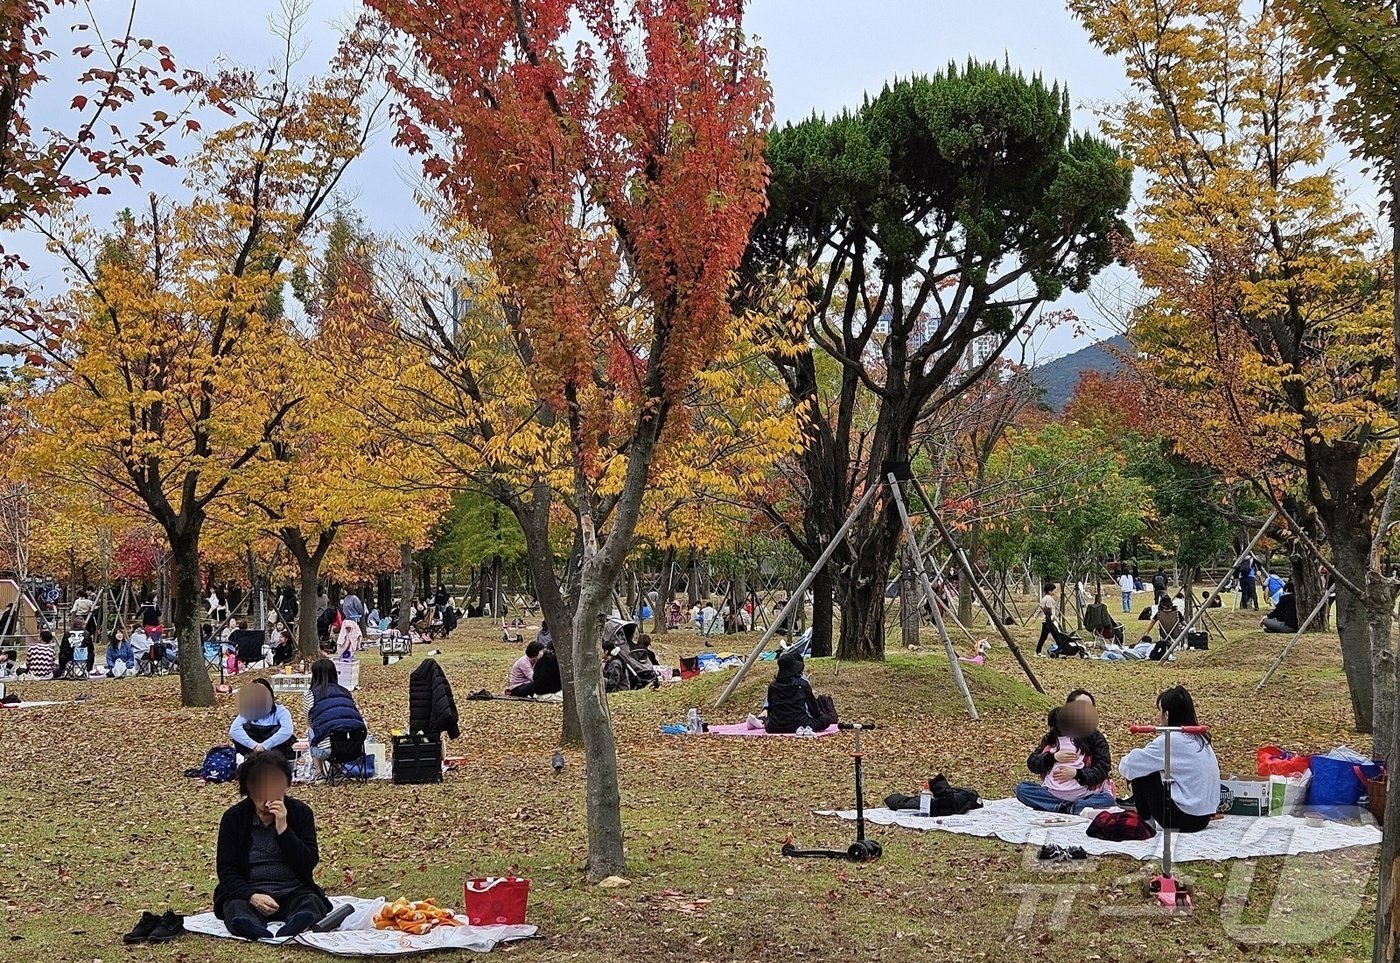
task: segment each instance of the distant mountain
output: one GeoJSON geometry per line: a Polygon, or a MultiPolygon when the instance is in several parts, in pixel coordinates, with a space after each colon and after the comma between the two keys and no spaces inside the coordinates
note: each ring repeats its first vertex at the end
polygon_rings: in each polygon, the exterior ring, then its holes
{"type": "Polygon", "coordinates": [[[1042,390],[1044,404],[1056,413],[1061,412],[1072,396],[1082,372],[1091,371],[1106,373],[1117,371],[1121,367],[1120,354],[1131,349],[1127,337],[1117,336],[1108,340],[1096,343],[1072,353],[1035,367],[1031,371],[1031,381],[1042,390]]]}

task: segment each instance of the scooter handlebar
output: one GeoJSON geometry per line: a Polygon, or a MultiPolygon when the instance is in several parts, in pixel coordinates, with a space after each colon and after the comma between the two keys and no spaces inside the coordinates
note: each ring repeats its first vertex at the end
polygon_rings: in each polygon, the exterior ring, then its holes
{"type": "Polygon", "coordinates": [[[877,728],[873,722],[858,723],[842,722],[838,722],[837,725],[838,730],[857,730],[862,731],[873,730],[877,728]]]}
{"type": "Polygon", "coordinates": [[[1208,733],[1210,727],[1201,725],[1176,727],[1172,727],[1145,725],[1131,725],[1129,731],[1135,734],[1150,734],[1165,731],[1176,731],[1190,734],[1203,735],[1208,733]]]}

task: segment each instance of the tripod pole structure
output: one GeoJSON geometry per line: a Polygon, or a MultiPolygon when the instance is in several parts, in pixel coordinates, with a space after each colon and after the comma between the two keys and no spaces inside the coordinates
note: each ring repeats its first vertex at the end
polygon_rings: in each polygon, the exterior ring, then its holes
{"type": "Polygon", "coordinates": [[[784,624],[794,607],[801,603],[807,589],[817,574],[827,563],[843,540],[856,519],[882,485],[876,484],[868,488],[840,528],[783,607],[714,704],[715,708],[723,706],[731,696],[743,678],[765,649],[778,627],[784,624]]]}
{"type": "Polygon", "coordinates": [[[1237,555],[1236,559],[1201,605],[1186,622],[1176,639],[1171,642],[1159,661],[1158,665],[1167,665],[1170,656],[1184,645],[1191,630],[1223,590],[1224,586],[1246,556],[1252,552],[1255,546],[1268,530],[1279,515],[1279,511],[1275,509],[1244,549],[1237,555]]]}
{"type": "Polygon", "coordinates": [[[943,620],[939,605],[920,555],[917,551],[918,542],[905,504],[900,492],[899,481],[892,471],[887,477],[889,486],[899,514],[906,537],[916,550],[911,556],[912,564],[930,608],[949,661],[952,674],[956,685],[964,699],[970,717],[974,722],[980,718],[943,620]]]}
{"type": "Polygon", "coordinates": [[[1330,584],[1324,591],[1320,600],[1305,620],[1300,624],[1299,628],[1283,649],[1256,687],[1255,692],[1260,692],[1284,661],[1293,647],[1330,602],[1330,597],[1333,590],[1330,584]]]}
{"type": "MultiPolygon", "coordinates": [[[[961,548],[953,539],[950,532],[930,501],[921,484],[914,478],[913,483],[943,540],[958,562],[963,572],[969,579],[973,589],[985,610],[991,612],[990,604],[972,569],[970,562],[961,548]]],[[[1016,643],[1000,619],[995,618],[991,620],[1037,692],[1044,694],[1044,689],[1016,643]]]]}

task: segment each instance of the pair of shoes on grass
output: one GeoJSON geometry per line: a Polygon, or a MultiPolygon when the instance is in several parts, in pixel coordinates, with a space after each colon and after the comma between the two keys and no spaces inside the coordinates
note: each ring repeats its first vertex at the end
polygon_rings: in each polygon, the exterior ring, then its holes
{"type": "Polygon", "coordinates": [[[148,911],[143,913],[140,919],[132,930],[123,937],[123,942],[127,944],[162,943],[172,940],[184,933],[184,917],[171,911],[158,915],[148,911]]]}
{"type": "Polygon", "coordinates": [[[1081,847],[1075,846],[1067,847],[1051,844],[1043,845],[1038,854],[1038,859],[1047,862],[1054,862],[1081,861],[1087,859],[1087,852],[1081,847]]]}

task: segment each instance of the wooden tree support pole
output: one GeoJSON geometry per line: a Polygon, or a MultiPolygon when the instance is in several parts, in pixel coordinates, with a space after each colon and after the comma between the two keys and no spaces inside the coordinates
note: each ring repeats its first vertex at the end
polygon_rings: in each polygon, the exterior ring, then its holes
{"type": "Polygon", "coordinates": [[[1314,621],[1325,609],[1331,600],[1330,597],[1333,590],[1330,585],[1324,591],[1318,603],[1280,653],[1256,687],[1255,692],[1260,692],[1285,660],[1291,650],[1314,621]]]}
{"type": "Polygon", "coordinates": [[[882,485],[876,484],[867,489],[838,531],[791,595],[787,602],[715,702],[714,708],[722,707],[735,691],[745,675],[766,648],[777,628],[785,623],[790,613],[802,600],[808,587],[818,573],[828,562],[860,514],[882,485]]]}
{"type": "MultiPolygon", "coordinates": [[[[915,478],[914,483],[916,491],[919,495],[939,532],[942,539],[957,560],[961,569],[970,580],[975,593],[986,611],[991,612],[989,601],[977,581],[970,562],[961,548],[953,539],[951,533],[932,504],[921,484],[915,478]]],[[[1023,654],[1000,618],[992,618],[992,622],[1020,665],[1034,689],[1042,695],[1045,691],[1023,654]]]]}
{"type": "Polygon", "coordinates": [[[1185,644],[1188,634],[1201,616],[1208,610],[1245,557],[1251,553],[1258,542],[1272,525],[1279,515],[1279,510],[1275,509],[1243,550],[1200,606],[1187,621],[1176,639],[1172,640],[1167,649],[1163,654],[1159,664],[1166,665],[1171,655],[1185,644]]]}
{"type": "Polygon", "coordinates": [[[887,476],[889,488],[895,502],[909,545],[916,549],[911,555],[911,562],[931,610],[948,659],[955,684],[963,696],[970,718],[975,721],[980,718],[943,620],[936,597],[919,552],[917,551],[918,541],[905,504],[900,492],[899,481],[893,472],[887,476]]]}

